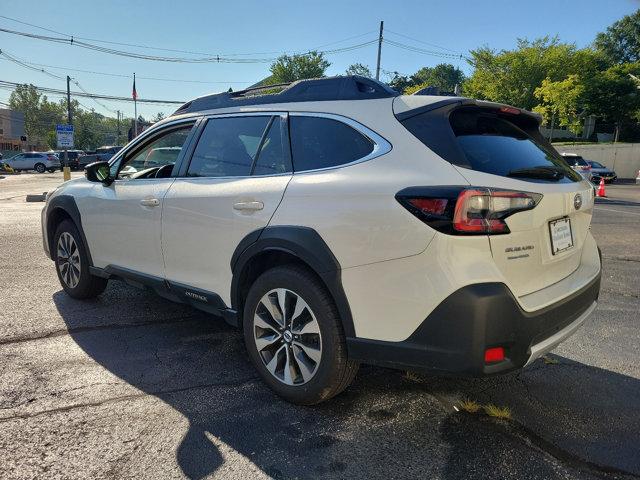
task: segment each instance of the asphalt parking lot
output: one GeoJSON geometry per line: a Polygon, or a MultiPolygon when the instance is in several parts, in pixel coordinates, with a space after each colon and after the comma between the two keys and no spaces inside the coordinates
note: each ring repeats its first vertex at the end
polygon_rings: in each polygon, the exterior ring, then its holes
{"type": "Polygon", "coordinates": [[[75,301],[61,291],[52,262],[45,257],[41,247],[40,212],[44,203],[25,203],[25,195],[50,190],[62,181],[62,173],[13,175],[0,180],[0,453],[0,479],[59,478],[432,478],[447,479],[470,478],[640,478],[640,186],[629,184],[607,186],[608,199],[597,199],[592,230],[603,252],[604,268],[600,302],[595,312],[578,333],[545,359],[518,373],[481,380],[446,379],[363,366],[350,389],[335,399],[317,407],[297,407],[283,402],[261,383],[246,357],[240,334],[219,320],[185,306],[173,304],[147,292],[114,281],[96,301],[75,301]],[[456,408],[463,399],[510,408],[512,420],[496,420],[485,415],[460,412],[456,408]]]}

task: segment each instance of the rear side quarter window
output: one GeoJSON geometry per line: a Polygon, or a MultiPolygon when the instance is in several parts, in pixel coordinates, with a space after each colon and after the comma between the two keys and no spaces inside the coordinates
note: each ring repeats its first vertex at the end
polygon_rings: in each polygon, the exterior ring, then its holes
{"type": "Polygon", "coordinates": [[[372,140],[354,128],[341,121],[331,118],[316,116],[290,115],[289,119],[290,125],[291,146],[293,159],[294,171],[305,171],[336,167],[364,159],[374,151],[375,145],[372,140]]]}

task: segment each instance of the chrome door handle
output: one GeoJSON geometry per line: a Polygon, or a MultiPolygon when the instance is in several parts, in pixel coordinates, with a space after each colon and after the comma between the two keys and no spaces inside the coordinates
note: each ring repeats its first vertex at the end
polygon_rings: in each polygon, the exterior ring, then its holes
{"type": "Polygon", "coordinates": [[[140,204],[143,206],[151,207],[155,207],[160,205],[160,201],[158,199],[154,198],[147,198],[149,199],[144,199],[140,200],[140,204]]]}
{"type": "Polygon", "coordinates": [[[235,210],[254,211],[263,210],[264,206],[263,202],[255,201],[252,201],[248,202],[240,202],[234,203],[233,207],[235,210]]]}

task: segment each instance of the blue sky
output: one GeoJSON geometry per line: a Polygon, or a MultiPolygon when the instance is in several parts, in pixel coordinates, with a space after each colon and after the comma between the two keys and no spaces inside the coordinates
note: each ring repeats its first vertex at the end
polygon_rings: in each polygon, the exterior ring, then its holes
{"type": "MultiPolygon", "coordinates": [[[[380,20],[384,20],[387,39],[432,51],[465,53],[484,44],[496,49],[512,49],[518,37],[534,38],[546,35],[559,35],[562,40],[586,47],[598,32],[623,16],[640,8],[638,0],[524,1],[489,0],[485,1],[352,1],[326,0],[321,2],[193,1],[64,1],[0,0],[0,14],[74,36],[180,50],[220,54],[253,54],[243,58],[272,58],[283,52],[294,53],[318,47],[323,50],[352,46],[376,39],[380,20]]],[[[268,75],[269,63],[225,64],[177,64],[127,58],[0,33],[0,49],[24,61],[53,66],[124,75],[138,74],[137,87],[139,97],[179,100],[187,100],[209,92],[246,87],[268,75]],[[149,80],[139,77],[150,77],[211,83],[188,83],[149,80]]],[[[383,45],[382,70],[411,74],[421,67],[448,61],[469,72],[465,60],[451,60],[383,45]]],[[[130,78],[68,71],[89,92],[130,96],[132,83],[130,78]]],[[[0,59],[0,79],[57,88],[66,88],[65,82],[0,59]]],[[[350,63],[359,62],[375,67],[377,45],[369,45],[359,49],[327,55],[331,63],[328,74],[341,74],[350,63]]],[[[119,109],[129,116],[133,114],[133,104],[102,101],[108,110],[89,99],[79,99],[83,104],[104,114],[115,116],[111,111],[119,109]]],[[[1,28],[51,35],[55,34],[0,18],[1,28]]],[[[115,48],[157,55],[189,57],[193,55],[111,45],[115,48]]],[[[148,117],[159,111],[172,112],[173,106],[139,105],[139,113],[148,117]]],[[[0,101],[6,102],[10,92],[0,89],[0,101]]],[[[52,73],[65,76],[65,69],[46,68],[52,73]]]]}

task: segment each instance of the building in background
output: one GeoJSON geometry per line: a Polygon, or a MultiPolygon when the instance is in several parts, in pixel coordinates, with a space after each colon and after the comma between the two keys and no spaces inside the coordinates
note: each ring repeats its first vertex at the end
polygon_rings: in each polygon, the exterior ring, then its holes
{"type": "Polygon", "coordinates": [[[26,141],[25,132],[25,121],[23,113],[9,109],[0,109],[0,151],[4,153],[8,151],[10,156],[12,152],[21,152],[26,141]]]}
{"type": "Polygon", "coordinates": [[[9,109],[0,109],[0,152],[3,153],[4,158],[8,158],[22,151],[44,151],[49,149],[44,140],[35,138],[27,138],[25,130],[25,120],[24,113],[9,109]]]}

